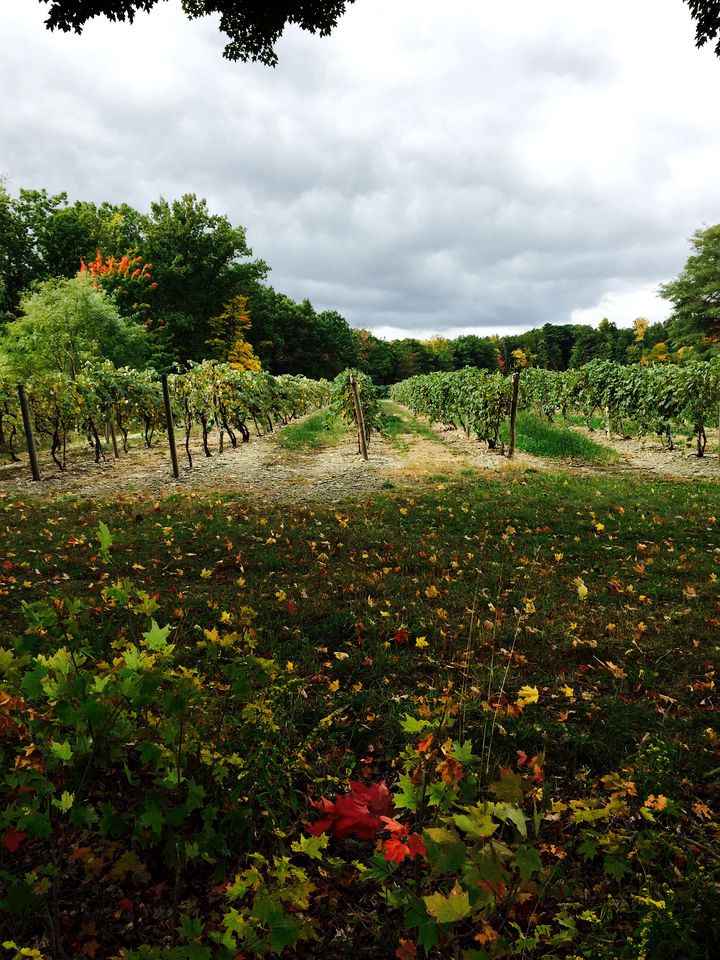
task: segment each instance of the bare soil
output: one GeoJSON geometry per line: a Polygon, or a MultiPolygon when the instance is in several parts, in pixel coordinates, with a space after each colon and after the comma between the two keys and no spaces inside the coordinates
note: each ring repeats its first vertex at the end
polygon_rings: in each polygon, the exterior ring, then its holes
{"type": "Polygon", "coordinates": [[[95,465],[90,449],[77,446],[70,451],[67,470],[61,474],[47,453],[41,453],[42,482],[32,483],[27,462],[0,465],[0,495],[25,498],[46,497],[60,494],[111,499],[121,497],[150,498],[194,490],[239,492],[267,502],[335,502],[396,486],[405,486],[463,472],[516,473],[529,469],[546,470],[570,469],[585,474],[631,473],[679,480],[720,479],[720,466],[710,444],[705,458],[699,459],[684,448],[670,451],[654,441],[607,439],[604,434],[587,432],[596,442],[612,447],[621,457],[617,463],[597,466],[582,462],[549,460],[517,452],[512,461],[459,431],[434,426],[432,439],[413,434],[403,436],[403,451],[377,434],[372,436],[367,463],[357,453],[357,442],[349,435],[337,445],[301,454],[280,447],[277,433],[252,438],[250,442],[206,457],[198,444],[192,447],[193,469],[179,448],[180,480],[173,479],[168,448],[163,438],[149,450],[138,437],[118,461],[106,453],[107,459],[95,465]]]}
{"type": "Polygon", "coordinates": [[[720,465],[717,454],[717,436],[713,437],[709,434],[705,454],[702,458],[696,456],[694,443],[687,445],[684,438],[676,439],[674,448],[670,450],[658,440],[653,438],[627,438],[615,436],[608,440],[605,433],[578,427],[576,429],[597,443],[612,449],[619,455],[620,460],[606,469],[659,476],[663,478],[693,480],[720,479],[720,465]]]}

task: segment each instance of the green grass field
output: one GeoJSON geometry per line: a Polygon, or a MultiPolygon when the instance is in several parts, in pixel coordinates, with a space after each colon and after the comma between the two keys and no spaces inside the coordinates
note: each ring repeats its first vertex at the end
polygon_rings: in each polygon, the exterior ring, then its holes
{"type": "Polygon", "coordinates": [[[0,910],[17,943],[54,958],[95,940],[97,956],[188,960],[271,954],[326,957],[430,956],[435,957],[709,957],[717,955],[720,752],[715,674],[720,643],[718,486],[528,473],[498,481],[466,476],[332,506],[260,507],[233,496],[177,496],[161,500],[0,502],[3,526],[0,613],[0,793],[0,910]],[[425,854],[388,861],[390,839],[303,838],[318,815],[309,801],[345,793],[348,779],[387,784],[396,798],[393,816],[425,842],[425,854]]]}

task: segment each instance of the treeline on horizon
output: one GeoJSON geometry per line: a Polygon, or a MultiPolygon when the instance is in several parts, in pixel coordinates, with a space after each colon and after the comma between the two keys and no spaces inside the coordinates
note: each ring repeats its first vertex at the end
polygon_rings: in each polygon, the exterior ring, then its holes
{"type": "MultiPolygon", "coordinates": [[[[363,329],[352,328],[336,310],[317,311],[307,298],[299,303],[268,285],[269,265],[253,257],[244,228],[209,210],[207,202],[191,193],[171,202],[160,197],[145,214],[124,203],[69,202],[65,193],[21,189],[14,197],[0,180],[0,355],[4,349],[2,333],[56,309],[81,269],[108,298],[105,310],[115,310],[134,344],[130,363],[166,371],[179,364],[208,359],[229,360],[250,369],[260,367],[273,374],[290,373],[332,378],[347,367],[358,367],[380,384],[392,384],[415,374],[472,367],[509,369],[513,352],[521,348],[535,365],[554,370],[574,369],[596,358],[628,363],[653,361],[666,362],[716,349],[715,326],[682,312],[682,277],[662,289],[677,308],[667,321],[650,325],[638,317],[632,327],[620,328],[605,318],[599,325],[550,324],[515,335],[499,337],[461,336],[451,340],[438,335],[429,339],[384,340],[363,329]]],[[[720,240],[720,227],[695,234],[696,250],[709,233],[715,246],[720,240]]],[[[20,341],[20,353],[32,341],[20,341]]]]}

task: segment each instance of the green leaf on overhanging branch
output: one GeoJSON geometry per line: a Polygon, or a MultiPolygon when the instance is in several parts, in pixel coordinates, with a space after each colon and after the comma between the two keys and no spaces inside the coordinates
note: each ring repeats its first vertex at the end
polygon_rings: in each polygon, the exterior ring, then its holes
{"type": "Polygon", "coordinates": [[[44,694],[43,681],[49,672],[44,664],[36,663],[32,670],[27,671],[24,675],[21,681],[20,686],[23,693],[28,700],[34,701],[42,698],[44,694]]]}
{"type": "Polygon", "coordinates": [[[482,759],[473,753],[472,750],[473,746],[472,741],[466,741],[462,743],[458,741],[453,741],[451,755],[453,759],[462,764],[467,765],[473,762],[482,759]]]}
{"type": "Polygon", "coordinates": [[[146,801],[144,810],[139,819],[140,825],[151,830],[154,834],[159,835],[165,822],[165,818],[162,811],[155,801],[148,798],[146,801]]]}
{"type": "Polygon", "coordinates": [[[301,931],[301,923],[291,915],[284,912],[281,907],[276,907],[266,921],[269,928],[269,939],[271,948],[276,954],[281,954],[285,948],[291,948],[296,945],[301,931]]]}
{"type": "Polygon", "coordinates": [[[453,923],[468,917],[472,912],[468,892],[463,890],[457,882],[447,896],[439,891],[431,895],[422,897],[425,904],[428,914],[441,923],[453,923]]]}
{"type": "Polygon", "coordinates": [[[13,651],[2,648],[0,648],[0,675],[4,675],[9,672],[11,666],[16,659],[15,654],[13,651]]]}
{"type": "Polygon", "coordinates": [[[598,849],[598,839],[588,838],[583,841],[578,848],[578,851],[585,860],[592,860],[597,855],[598,849]]]}
{"type": "Polygon", "coordinates": [[[418,946],[425,950],[426,954],[437,945],[439,938],[439,931],[436,921],[429,917],[421,899],[412,898],[405,907],[404,918],[406,927],[416,931],[415,938],[418,946]]]}
{"type": "Polygon", "coordinates": [[[33,811],[19,817],[17,824],[18,828],[33,837],[39,837],[43,839],[48,839],[52,834],[52,826],[48,814],[33,811]]]}
{"type": "Polygon", "coordinates": [[[451,875],[457,873],[466,861],[468,853],[468,849],[466,845],[460,838],[456,831],[451,831],[440,828],[427,828],[422,835],[428,840],[427,857],[434,875],[451,875]]]}
{"type": "Polygon", "coordinates": [[[70,811],[69,816],[69,821],[73,826],[87,828],[92,823],[98,821],[98,816],[93,806],[86,804],[75,804],[70,811]]]}
{"type": "Polygon", "coordinates": [[[201,936],[204,928],[204,922],[198,917],[191,917],[187,914],[180,916],[179,928],[180,934],[186,939],[191,941],[201,936]]]}
{"type": "Polygon", "coordinates": [[[405,809],[413,811],[417,809],[419,798],[420,788],[412,782],[411,777],[406,774],[402,774],[399,780],[400,791],[392,796],[396,808],[401,809],[405,809]]]}
{"type": "Polygon", "coordinates": [[[123,658],[128,669],[134,671],[138,671],[143,669],[143,665],[141,653],[135,645],[136,644],[130,644],[123,653],[123,658]]]}
{"type": "Polygon", "coordinates": [[[453,804],[455,797],[455,793],[451,786],[442,782],[434,782],[429,785],[426,794],[426,800],[429,807],[437,807],[442,810],[448,810],[453,804]]]}
{"type": "Polygon", "coordinates": [[[397,868],[394,861],[387,861],[384,856],[376,852],[372,855],[369,868],[360,863],[355,863],[356,868],[360,870],[360,876],[363,882],[372,881],[376,881],[383,882],[387,880],[395,873],[397,868]]]}

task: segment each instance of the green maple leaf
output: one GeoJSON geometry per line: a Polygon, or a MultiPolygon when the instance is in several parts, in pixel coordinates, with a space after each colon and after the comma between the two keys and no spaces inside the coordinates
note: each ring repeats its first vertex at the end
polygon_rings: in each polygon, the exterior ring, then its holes
{"type": "Polygon", "coordinates": [[[618,881],[622,880],[625,875],[631,872],[631,869],[627,859],[620,856],[605,856],[603,863],[603,871],[613,878],[618,881]]]}
{"type": "Polygon", "coordinates": [[[512,822],[522,837],[527,840],[527,818],[520,808],[511,803],[496,803],[495,808],[494,815],[503,820],[512,822]]]}
{"type": "Polygon", "coordinates": [[[322,834],[315,837],[300,836],[299,840],[292,843],[291,847],[294,852],[302,853],[313,859],[322,859],[321,851],[326,848],[329,842],[329,836],[326,834],[322,834]]]}
{"type": "Polygon", "coordinates": [[[270,945],[272,950],[279,954],[286,948],[291,948],[295,946],[299,938],[301,927],[300,921],[278,909],[268,920],[270,945]]]}
{"type": "Polygon", "coordinates": [[[50,744],[50,748],[54,756],[65,762],[69,761],[73,757],[73,752],[69,742],[65,741],[61,743],[53,742],[50,744]]]}
{"type": "Polygon", "coordinates": [[[103,521],[99,521],[97,534],[100,545],[100,552],[106,559],[109,555],[109,549],[112,544],[114,539],[107,525],[103,521]]]}
{"type": "Polygon", "coordinates": [[[164,817],[162,812],[156,804],[148,802],[142,815],[139,820],[141,825],[148,828],[154,833],[158,835],[161,833],[164,822],[164,817]]]}
{"type": "Polygon", "coordinates": [[[515,859],[519,869],[522,881],[526,882],[530,880],[533,874],[539,872],[541,865],[541,859],[539,851],[533,847],[528,848],[518,848],[515,853],[515,859]]]}
{"type": "Polygon", "coordinates": [[[460,887],[457,881],[447,897],[438,891],[434,894],[422,898],[425,904],[428,914],[441,923],[454,923],[470,915],[472,911],[469,899],[469,894],[460,887]]]}
{"type": "Polygon", "coordinates": [[[151,627],[149,631],[143,633],[144,644],[148,650],[155,651],[164,651],[168,647],[167,638],[172,628],[169,624],[161,628],[153,618],[151,621],[151,627]]]}
{"type": "Polygon", "coordinates": [[[578,848],[578,852],[587,860],[591,860],[596,856],[598,849],[598,840],[587,838],[578,848]]]}
{"type": "Polygon", "coordinates": [[[473,810],[466,814],[457,814],[453,816],[453,821],[456,826],[470,836],[476,838],[486,838],[491,836],[497,829],[499,824],[493,820],[489,813],[483,812],[477,810],[473,810]]]}
{"type": "Polygon", "coordinates": [[[400,721],[400,725],[404,732],[411,734],[421,733],[427,728],[431,729],[434,725],[425,720],[419,719],[406,714],[403,720],[400,721]]]}
{"type": "Polygon", "coordinates": [[[466,741],[463,743],[456,741],[453,742],[451,756],[457,761],[462,764],[468,764],[480,758],[472,753],[473,746],[472,741],[466,741]]]}
{"type": "Polygon", "coordinates": [[[417,945],[421,947],[428,953],[432,947],[437,946],[439,935],[437,923],[427,915],[420,901],[410,900],[405,907],[405,921],[407,928],[415,928],[417,945]]]}
{"type": "Polygon", "coordinates": [[[53,806],[54,806],[62,812],[68,812],[72,807],[75,799],[74,794],[66,790],[61,795],[60,799],[53,798],[52,801],[53,806]]]}

